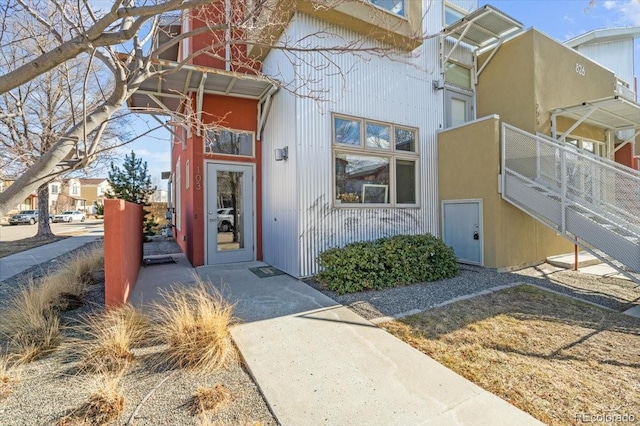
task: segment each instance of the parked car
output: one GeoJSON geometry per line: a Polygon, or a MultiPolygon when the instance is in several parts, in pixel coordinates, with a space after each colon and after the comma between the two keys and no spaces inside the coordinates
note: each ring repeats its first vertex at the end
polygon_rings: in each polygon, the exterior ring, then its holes
{"type": "Polygon", "coordinates": [[[218,232],[228,232],[232,230],[234,226],[234,208],[223,208],[217,210],[218,224],[218,232]]]}
{"type": "Polygon", "coordinates": [[[85,216],[82,212],[78,211],[63,211],[62,213],[53,217],[53,222],[65,222],[70,223],[78,220],[83,223],[86,219],[85,216]]]}
{"type": "Polygon", "coordinates": [[[30,224],[32,225],[38,222],[38,210],[23,210],[9,218],[9,225],[26,224],[30,224]]]}

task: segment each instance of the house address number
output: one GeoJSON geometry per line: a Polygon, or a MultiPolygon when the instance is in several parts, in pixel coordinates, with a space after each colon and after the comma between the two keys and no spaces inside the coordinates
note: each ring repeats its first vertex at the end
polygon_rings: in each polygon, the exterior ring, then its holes
{"type": "Polygon", "coordinates": [[[586,72],[584,67],[582,64],[578,63],[576,63],[575,69],[576,73],[580,74],[581,76],[585,76],[586,72]]]}

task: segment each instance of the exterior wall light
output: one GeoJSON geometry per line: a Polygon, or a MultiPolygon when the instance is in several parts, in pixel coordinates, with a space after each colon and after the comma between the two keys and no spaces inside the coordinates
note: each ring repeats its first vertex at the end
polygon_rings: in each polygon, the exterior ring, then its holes
{"type": "Polygon", "coordinates": [[[285,148],[276,148],[275,151],[275,160],[278,161],[287,160],[288,158],[288,147],[283,147],[285,148]]]}

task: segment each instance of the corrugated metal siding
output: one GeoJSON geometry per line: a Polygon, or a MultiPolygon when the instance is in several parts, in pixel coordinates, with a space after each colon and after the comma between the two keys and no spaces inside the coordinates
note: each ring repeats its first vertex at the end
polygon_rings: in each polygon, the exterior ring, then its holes
{"type": "MultiPolygon", "coordinates": [[[[417,58],[403,58],[399,60],[372,57],[364,60],[351,54],[338,54],[330,56],[336,68],[320,69],[325,60],[316,52],[314,58],[298,65],[300,74],[307,76],[311,89],[330,90],[322,95],[325,101],[321,103],[302,97],[296,98],[296,138],[299,223],[300,276],[309,276],[317,271],[316,259],[319,253],[333,246],[341,246],[353,241],[374,239],[383,236],[406,233],[439,233],[437,183],[437,132],[443,122],[443,105],[442,92],[432,89],[432,81],[440,76],[438,38],[425,40],[417,58]],[[415,127],[419,128],[420,146],[420,209],[370,208],[352,209],[332,208],[331,112],[346,114],[415,127]],[[338,70],[352,70],[346,75],[331,75],[338,70]]],[[[299,14],[293,24],[298,34],[311,34],[322,30],[325,24],[314,18],[299,14]]],[[[359,40],[360,36],[345,30],[336,30],[336,39],[326,38],[315,41],[325,46],[342,45],[350,40],[359,40]]],[[[440,30],[442,23],[442,14],[432,12],[427,15],[425,29],[440,30]]]]}
{"type": "Polygon", "coordinates": [[[633,89],[634,75],[634,45],[633,40],[620,40],[618,41],[580,46],[576,49],[581,53],[611,70],[620,78],[626,81],[633,89]]]}
{"type": "MultiPolygon", "coordinates": [[[[298,221],[296,170],[297,161],[295,137],[295,126],[296,107],[294,96],[282,88],[275,96],[262,136],[263,210],[263,249],[264,261],[294,276],[299,276],[298,221]],[[275,161],[274,149],[289,146],[289,158],[285,161],[275,161]]],[[[273,50],[263,64],[264,71],[284,83],[293,82],[295,78],[283,51],[273,50]]],[[[294,28],[289,28],[282,37],[287,37],[294,28]]]]}

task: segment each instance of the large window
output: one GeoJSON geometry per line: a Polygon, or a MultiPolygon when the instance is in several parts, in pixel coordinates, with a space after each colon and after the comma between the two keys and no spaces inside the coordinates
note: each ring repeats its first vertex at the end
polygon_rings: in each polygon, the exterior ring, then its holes
{"type": "Polygon", "coordinates": [[[445,80],[448,84],[452,84],[456,86],[471,90],[473,89],[472,84],[471,69],[469,68],[450,61],[445,64],[445,70],[444,72],[445,80]]]}
{"type": "Polygon", "coordinates": [[[252,132],[248,132],[228,130],[213,130],[206,133],[204,149],[205,153],[216,154],[236,155],[254,157],[254,138],[252,132]]]}
{"type": "Polygon", "coordinates": [[[404,17],[406,16],[405,5],[405,0],[370,0],[371,3],[379,7],[387,10],[391,12],[404,17]]]}
{"type": "Polygon", "coordinates": [[[339,115],[333,115],[333,124],[334,200],[336,206],[352,206],[361,205],[410,207],[418,205],[418,129],[382,122],[339,115]]]}

